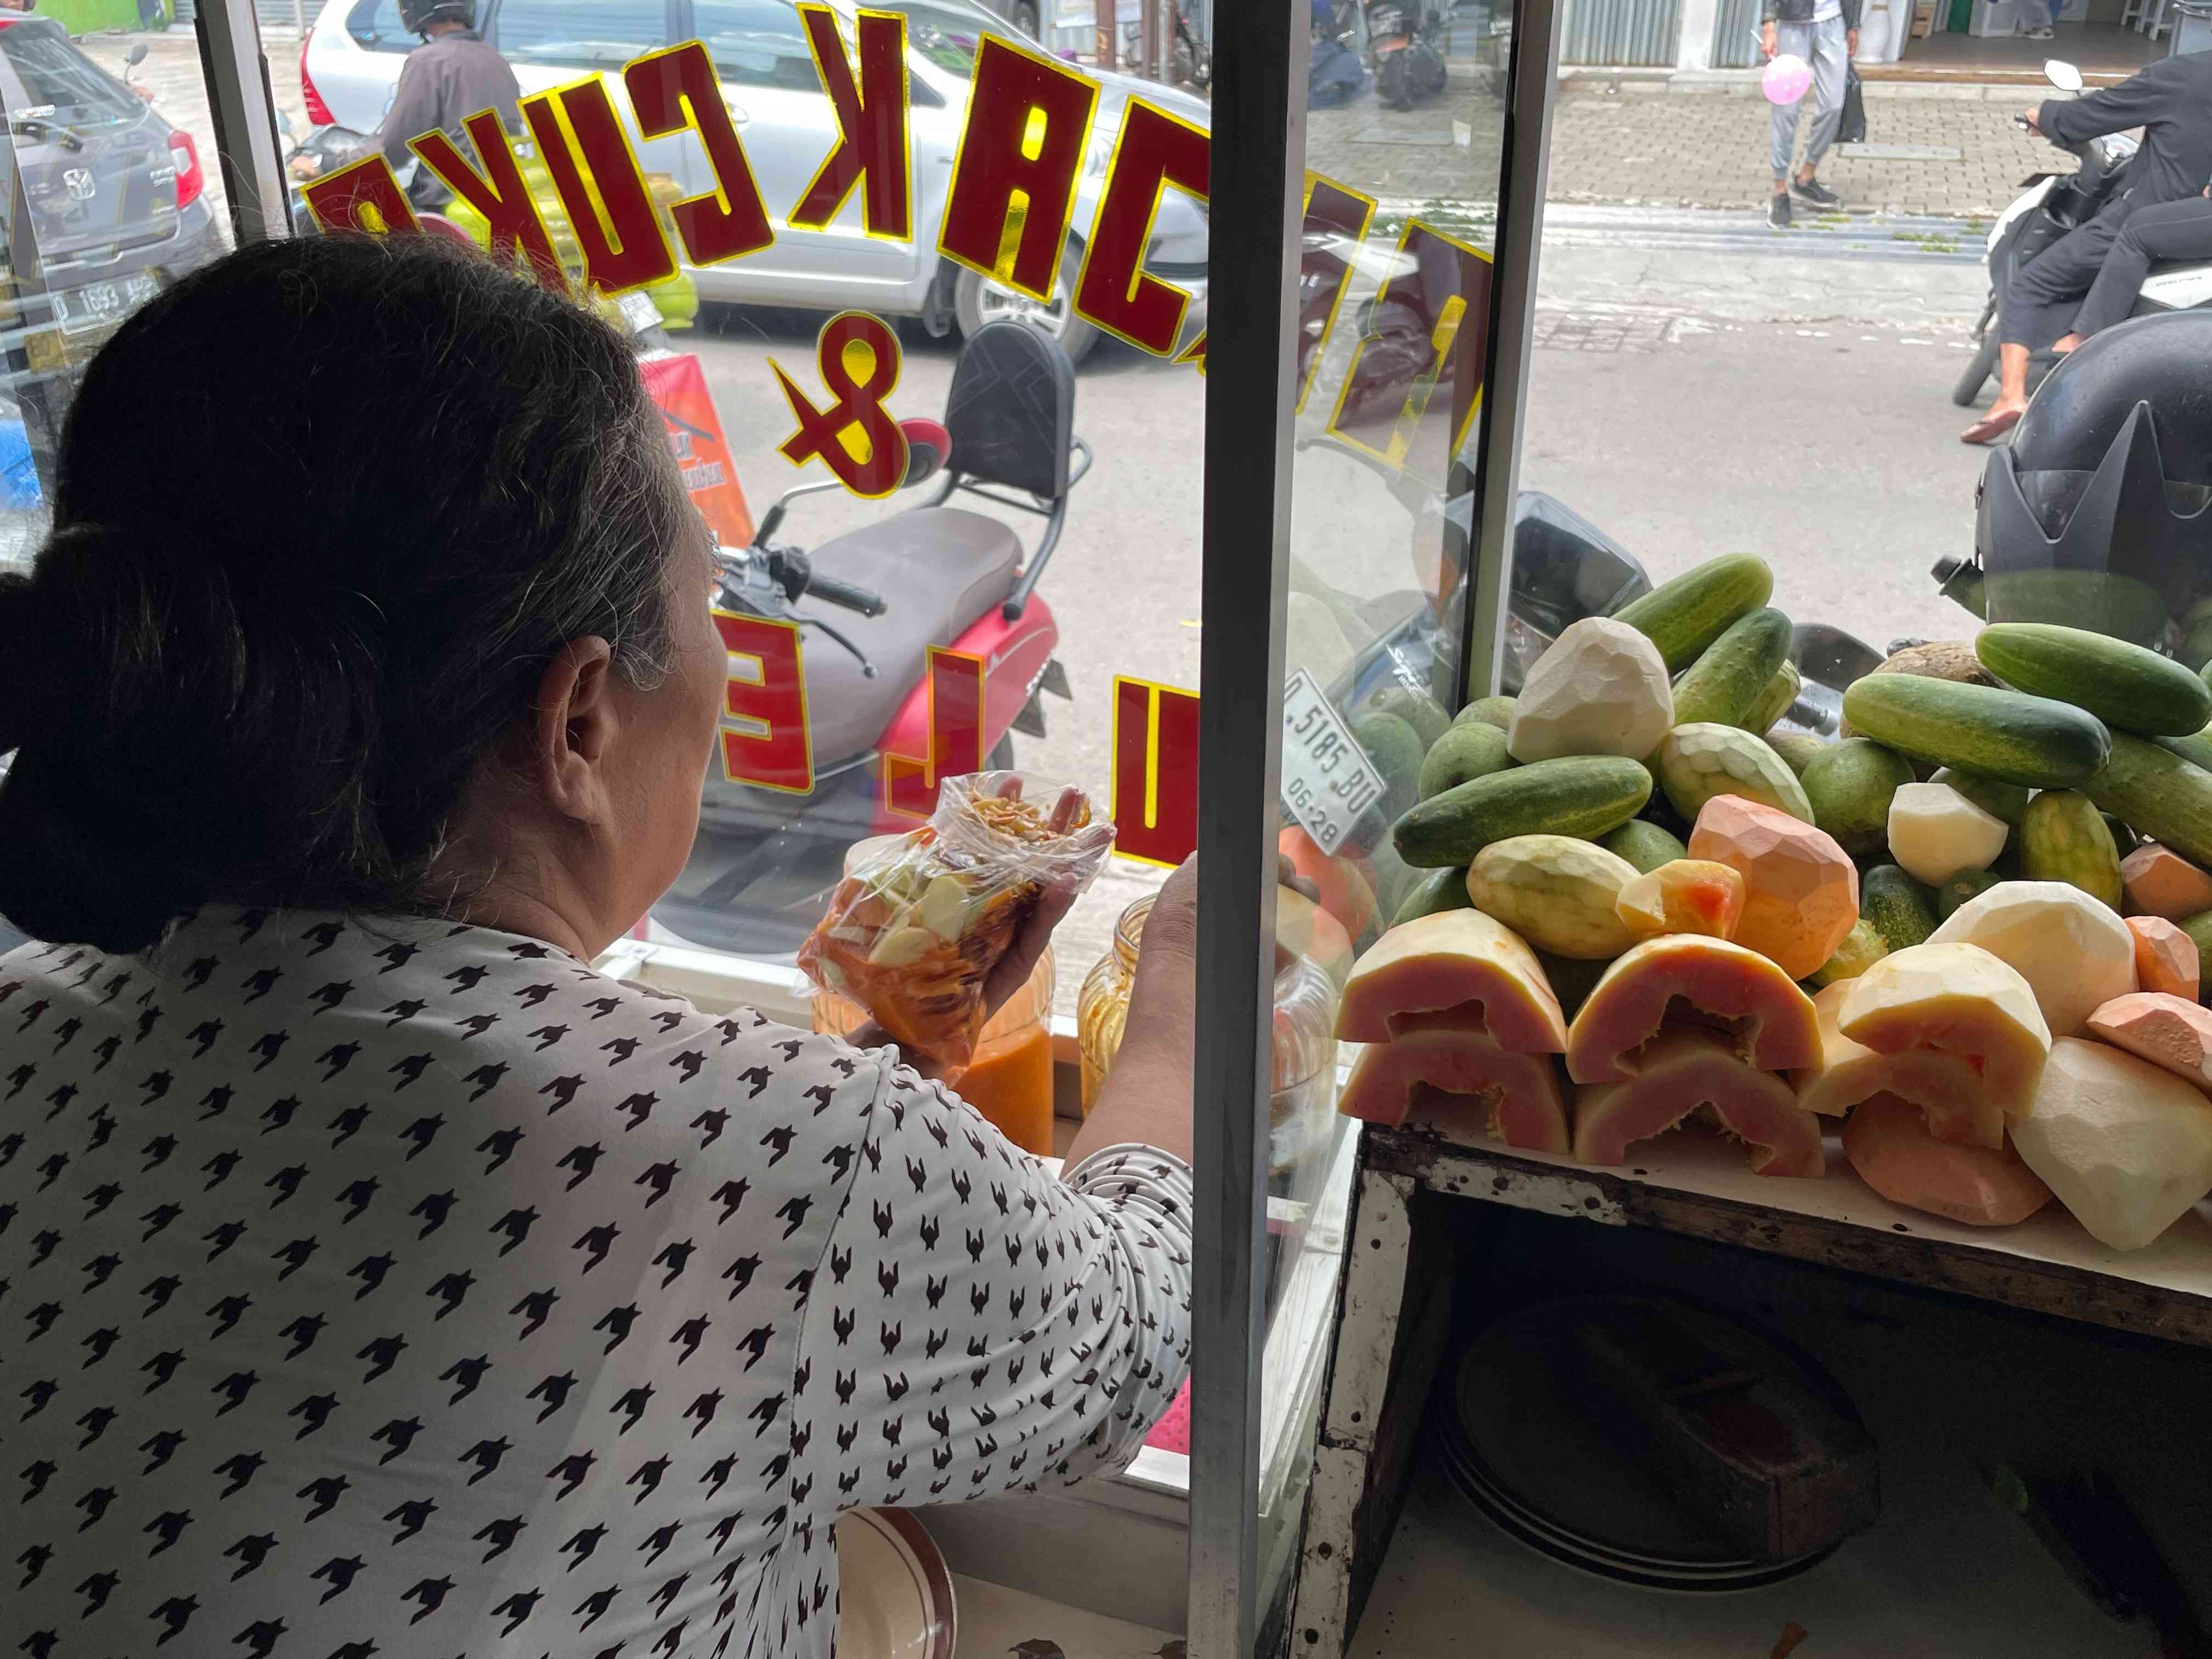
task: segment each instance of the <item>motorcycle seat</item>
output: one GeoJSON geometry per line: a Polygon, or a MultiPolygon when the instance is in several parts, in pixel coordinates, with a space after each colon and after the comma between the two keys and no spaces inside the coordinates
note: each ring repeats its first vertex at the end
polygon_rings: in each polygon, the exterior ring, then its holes
{"type": "Polygon", "coordinates": [[[816,764],[823,767],[866,750],[875,744],[912,688],[923,680],[927,647],[951,646],[970,625],[1007,598],[1022,558],[1022,544],[1010,527],[981,514],[949,507],[923,506],[821,544],[809,556],[818,573],[873,591],[886,601],[884,614],[872,618],[815,600],[801,601],[805,608],[854,641],[878,671],[868,679],[851,653],[813,629],[803,641],[803,665],[816,764]]]}

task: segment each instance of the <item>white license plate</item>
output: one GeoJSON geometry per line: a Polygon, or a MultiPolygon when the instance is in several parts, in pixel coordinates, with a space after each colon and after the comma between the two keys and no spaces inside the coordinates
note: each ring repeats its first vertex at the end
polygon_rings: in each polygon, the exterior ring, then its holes
{"type": "Polygon", "coordinates": [[[649,296],[640,291],[633,291],[621,295],[619,301],[621,313],[634,331],[641,332],[660,325],[661,318],[657,307],[649,296]]]}
{"type": "Polygon", "coordinates": [[[151,272],[140,272],[126,277],[88,284],[82,287],[54,293],[52,297],[57,318],[66,334],[82,333],[115,324],[160,291],[159,277],[151,272]]]}
{"type": "Polygon", "coordinates": [[[1357,822],[1383,794],[1387,783],[1306,670],[1301,669],[1288,680],[1284,694],[1281,794],[1285,805],[1324,851],[1333,856],[1357,822]]]}

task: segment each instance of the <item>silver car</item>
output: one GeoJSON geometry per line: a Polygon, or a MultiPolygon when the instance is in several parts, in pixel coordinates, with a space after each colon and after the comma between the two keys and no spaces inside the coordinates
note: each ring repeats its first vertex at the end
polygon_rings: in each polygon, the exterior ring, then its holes
{"type": "MultiPolygon", "coordinates": [[[[1068,300],[1129,96],[1138,95],[1203,127],[1209,106],[1184,93],[1108,72],[1096,76],[1103,88],[1054,297],[1048,307],[942,258],[934,249],[967,107],[975,53],[984,34],[1022,40],[994,13],[966,0],[871,0],[908,17],[916,238],[908,245],[866,236],[857,191],[832,224],[819,230],[794,229],[783,222],[836,140],[836,125],[794,8],[787,0],[485,0],[479,27],[513,65],[526,94],[574,81],[579,70],[599,70],[627,124],[629,101],[619,83],[621,65],[643,52],[692,38],[702,39],[715,62],[724,94],[777,229],[773,247],[693,274],[704,300],[919,316],[937,333],[955,324],[965,333],[997,317],[1018,316],[1053,333],[1073,360],[1087,352],[1099,331],[1072,313],[1068,300]]],[[[367,133],[379,128],[413,37],[401,27],[396,0],[327,0],[301,57],[302,90],[310,115],[367,133]]],[[[1203,299],[1208,266],[1206,212],[1184,193],[1165,191],[1152,224],[1146,269],[1203,299]]],[[[703,149],[690,132],[647,141],[630,131],[646,168],[671,174],[691,194],[714,188],[703,149]]],[[[849,31],[853,0],[830,0],[849,31]]],[[[1193,304],[1185,329],[1195,330],[1202,304],[1193,304]]]]}

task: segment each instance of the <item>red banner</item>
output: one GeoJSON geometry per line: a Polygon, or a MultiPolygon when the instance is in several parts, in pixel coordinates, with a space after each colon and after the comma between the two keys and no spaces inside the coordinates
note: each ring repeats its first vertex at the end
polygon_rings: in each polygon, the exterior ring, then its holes
{"type": "Polygon", "coordinates": [[[662,413],[671,444],[691,499],[725,547],[743,548],[751,542],[755,526],[699,362],[696,356],[684,354],[643,360],[640,365],[646,387],[662,413]]]}

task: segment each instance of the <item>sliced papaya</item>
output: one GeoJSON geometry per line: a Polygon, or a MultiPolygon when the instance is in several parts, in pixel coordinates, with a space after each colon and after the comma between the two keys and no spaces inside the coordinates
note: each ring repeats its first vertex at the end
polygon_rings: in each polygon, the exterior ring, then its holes
{"type": "Polygon", "coordinates": [[[1516,933],[1482,912],[1464,908],[1415,917],[1388,932],[1355,963],[1340,1006],[1336,1034],[1340,1040],[1375,1044],[1388,1041],[1409,1016],[1463,1008],[1478,1016],[1493,1042],[1508,1053],[1559,1053],[1566,1048],[1565,1023],[1556,998],[1533,951],[1516,933]]]}
{"type": "Polygon", "coordinates": [[[1862,975],[1845,982],[1836,1019],[1841,1035],[1881,1054],[1894,1055],[1924,1048],[1960,1056],[1974,1069],[1986,1093],[2009,1121],[2017,1121],[2030,1110],[2051,1042],[2051,1032],[2029,983],[2014,968],[1976,945],[1930,942],[1887,955],[1862,975]]]}
{"type": "Polygon", "coordinates": [[[1668,934],[1639,943],[1616,960],[1586,1000],[1569,1029],[1565,1050],[1570,1075],[1577,1084],[1619,1083],[1647,1069],[1643,1048],[1654,1046],[1666,1027],[1697,1025],[1718,1032],[1741,1060],[1765,1071],[1817,1064],[1821,1052],[1817,1022],[1810,998],[1767,957],[1727,940],[1692,934],[1668,934]]]}
{"type": "Polygon", "coordinates": [[[1877,1092],[1856,1106],[1842,1131],[1842,1146],[1854,1170],[1872,1190],[1890,1201],[1969,1225],[2012,1225],[2036,1213],[2052,1199],[2051,1190],[2002,1139],[1995,1149],[1937,1139],[1929,1132],[1919,1105],[1894,1093],[1877,1092]]]}
{"type": "Polygon", "coordinates": [[[1815,1178],[1826,1173],[1819,1120],[1799,1106],[1786,1084],[1771,1073],[1744,1063],[1723,1033],[1685,1027],[1664,1032],[1647,1044],[1640,1073],[1626,1081],[1583,1085],[1576,1093],[1573,1152],[1583,1163],[1613,1166],[1626,1162],[1628,1146],[1672,1128],[1702,1106],[1711,1106],[1729,1133],[1751,1146],[1750,1167],[1758,1175],[1815,1178]]]}
{"type": "Polygon", "coordinates": [[[1813,998],[1823,1049],[1819,1064],[1794,1069],[1790,1075],[1799,1104],[1820,1115],[1841,1117],[1875,1096],[1886,1094],[1908,1100],[1922,1115],[1929,1133],[1936,1139],[1995,1150],[2004,1145],[2004,1115],[1970,1060],[1964,1055],[1921,1047],[1885,1055],[1841,1035],[1837,1017],[1852,981],[1842,981],[1826,987],[1813,998]]]}
{"type": "Polygon", "coordinates": [[[1484,1130],[1516,1149],[1563,1153],[1570,1147],[1565,1102],[1555,1061],[1547,1054],[1513,1053],[1500,1047],[1478,1018],[1446,1012],[1407,1016],[1402,1028],[1388,1042],[1369,1043],[1355,1059],[1339,1100],[1339,1110],[1347,1115],[1394,1127],[1403,1123],[1419,1099],[1419,1117],[1447,1121],[1472,1109],[1484,1130]]]}

